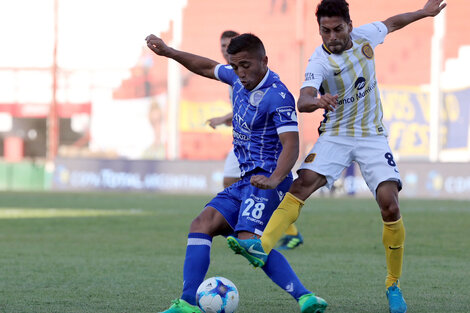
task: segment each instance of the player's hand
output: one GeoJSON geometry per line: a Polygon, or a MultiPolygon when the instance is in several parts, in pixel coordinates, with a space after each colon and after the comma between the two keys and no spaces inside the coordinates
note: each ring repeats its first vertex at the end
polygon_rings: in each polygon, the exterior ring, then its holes
{"type": "Polygon", "coordinates": [[[154,52],[158,55],[165,56],[167,56],[170,49],[165,43],[162,39],[152,34],[146,37],[147,46],[154,52]]]}
{"type": "Polygon", "coordinates": [[[223,124],[227,125],[227,123],[226,118],[222,116],[223,117],[215,117],[207,120],[206,122],[210,127],[214,129],[218,126],[223,124]]]}
{"type": "Polygon", "coordinates": [[[267,177],[263,175],[253,175],[250,180],[251,185],[258,188],[263,189],[274,189],[282,182],[279,180],[271,177],[267,177]]]}
{"type": "Polygon", "coordinates": [[[336,109],[337,103],[338,95],[332,95],[327,93],[327,94],[321,96],[318,103],[318,107],[321,108],[325,109],[327,111],[333,111],[336,109]]]}
{"type": "Polygon", "coordinates": [[[441,10],[446,7],[446,3],[443,3],[444,0],[428,0],[428,1],[423,8],[423,9],[425,16],[428,16],[433,17],[440,13],[441,10]]]}

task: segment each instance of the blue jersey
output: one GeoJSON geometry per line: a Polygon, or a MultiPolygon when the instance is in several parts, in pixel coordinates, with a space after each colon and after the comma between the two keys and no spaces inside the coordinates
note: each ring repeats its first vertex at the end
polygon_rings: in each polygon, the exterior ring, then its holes
{"type": "Polygon", "coordinates": [[[260,83],[252,90],[246,90],[230,65],[219,64],[215,69],[216,78],[232,86],[233,90],[232,94],[233,116],[233,139],[234,151],[240,165],[242,176],[258,168],[270,173],[275,170],[279,156],[282,150],[282,145],[279,138],[279,134],[293,131],[298,132],[298,128],[294,97],[280,80],[279,76],[268,69],[267,73],[260,83]]]}

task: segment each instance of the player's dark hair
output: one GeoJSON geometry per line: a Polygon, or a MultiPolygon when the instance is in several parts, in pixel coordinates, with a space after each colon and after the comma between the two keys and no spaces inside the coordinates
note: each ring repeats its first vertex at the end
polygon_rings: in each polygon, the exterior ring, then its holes
{"type": "Polygon", "coordinates": [[[232,38],[238,36],[239,34],[238,32],[231,30],[228,30],[224,31],[221,35],[220,39],[227,38],[232,38]]]}
{"type": "Polygon", "coordinates": [[[317,7],[316,13],[318,24],[320,24],[321,17],[341,17],[347,23],[351,22],[349,11],[349,4],[344,0],[322,0],[320,4],[317,7]]]}
{"type": "Polygon", "coordinates": [[[262,57],[266,55],[266,51],[262,42],[258,37],[249,33],[245,33],[231,39],[230,43],[227,48],[227,54],[235,54],[243,51],[259,53],[260,56],[262,57]]]}

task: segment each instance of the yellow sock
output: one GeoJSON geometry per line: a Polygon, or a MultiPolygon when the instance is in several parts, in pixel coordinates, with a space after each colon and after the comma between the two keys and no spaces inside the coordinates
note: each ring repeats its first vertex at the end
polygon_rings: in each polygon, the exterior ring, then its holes
{"type": "Polygon", "coordinates": [[[404,252],[405,230],[402,218],[398,220],[393,222],[383,222],[383,242],[385,249],[387,269],[387,276],[385,282],[386,288],[390,287],[393,283],[397,282],[400,277],[402,272],[403,256],[404,252]]]}
{"type": "Polygon", "coordinates": [[[298,234],[298,230],[295,224],[294,223],[290,225],[285,232],[286,235],[297,236],[298,234]]]}
{"type": "Polygon", "coordinates": [[[304,202],[288,192],[276,210],[275,210],[266,227],[261,238],[262,247],[266,253],[269,253],[291,224],[295,222],[300,213],[300,210],[304,203],[304,202]]]}

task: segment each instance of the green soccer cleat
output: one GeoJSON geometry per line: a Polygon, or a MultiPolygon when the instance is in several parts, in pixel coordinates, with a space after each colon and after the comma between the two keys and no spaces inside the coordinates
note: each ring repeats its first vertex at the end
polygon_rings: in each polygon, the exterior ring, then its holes
{"type": "Polygon", "coordinates": [[[267,260],[268,256],[265,252],[261,244],[261,240],[256,238],[243,240],[228,235],[227,240],[229,246],[236,254],[240,254],[246,258],[254,267],[263,267],[267,260]]]}
{"type": "Polygon", "coordinates": [[[389,309],[390,313],[406,313],[407,309],[407,306],[405,301],[402,295],[401,289],[397,286],[397,283],[395,283],[387,289],[386,294],[387,297],[389,302],[389,309]]]}
{"type": "Polygon", "coordinates": [[[326,309],[328,305],[326,301],[322,298],[314,295],[316,294],[312,293],[310,294],[306,294],[299,298],[298,303],[300,307],[301,313],[323,313],[326,309]]]}
{"type": "Polygon", "coordinates": [[[190,304],[184,300],[180,299],[172,300],[172,304],[169,309],[166,310],[159,313],[204,313],[198,308],[200,307],[196,306],[190,304]]]}
{"type": "Polygon", "coordinates": [[[298,235],[292,236],[294,235],[286,235],[281,238],[278,245],[278,250],[289,250],[293,249],[297,247],[301,244],[303,244],[303,238],[299,231],[298,235]]]}

